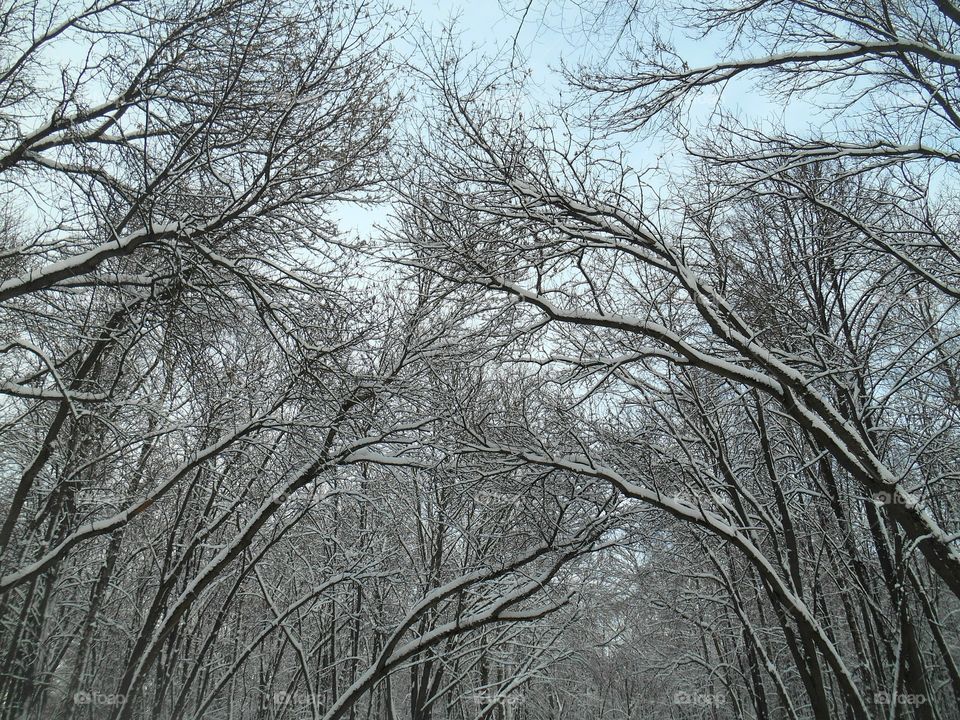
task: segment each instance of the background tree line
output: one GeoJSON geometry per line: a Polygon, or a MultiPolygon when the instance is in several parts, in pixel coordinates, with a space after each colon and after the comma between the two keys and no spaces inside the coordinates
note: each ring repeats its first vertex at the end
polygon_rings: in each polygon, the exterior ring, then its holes
{"type": "MultiPolygon", "coordinates": [[[[408,718],[412,720],[582,718],[960,718],[960,581],[957,176],[960,129],[960,8],[950,1],[771,0],[650,7],[616,0],[581,8],[607,49],[592,66],[566,67],[564,96],[545,98],[516,62],[466,54],[452,35],[423,39],[412,54],[400,40],[417,32],[405,12],[366,0],[8,1],[0,10],[0,691],[3,718],[408,718]],[[334,220],[344,202],[391,208],[376,234],[360,240],[334,220]],[[671,38],[682,33],[724,42],[715,65],[689,66],[671,38]],[[658,142],[670,150],[666,171],[651,175],[638,148],[658,142]],[[773,108],[758,119],[724,101],[747,90],[773,108]]],[[[529,1],[511,7],[522,24],[572,7],[529,1]]]]}

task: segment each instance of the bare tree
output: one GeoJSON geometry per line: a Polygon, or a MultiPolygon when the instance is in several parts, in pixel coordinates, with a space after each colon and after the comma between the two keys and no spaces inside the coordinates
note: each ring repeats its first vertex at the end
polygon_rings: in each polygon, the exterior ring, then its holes
{"type": "Polygon", "coordinates": [[[931,8],[772,2],[730,8],[700,3],[685,15],[696,29],[725,24],[733,49],[761,47],[770,54],[698,69],[668,66],[663,42],[639,46],[640,57],[620,71],[583,73],[575,81],[592,109],[590,126],[577,126],[571,109],[536,114],[509,99],[522,94],[510,73],[473,72],[448,46],[425,74],[437,103],[409,152],[421,168],[402,189],[409,265],[429,269],[449,284],[487,293],[500,347],[509,342],[540,380],[525,418],[485,431],[477,447],[525,463],[603,480],[673,519],[660,543],[691,548],[670,570],[690,578],[690,600],[671,594],[675,623],[688,622],[699,669],[686,680],[702,698],[721,698],[730,717],[956,716],[958,627],[951,620],[960,590],[956,497],[955,312],[951,141],[948,111],[956,77],[949,56],[957,30],[948,5],[931,8]],[[615,142],[684,117],[665,114],[716,83],[769,70],[758,85],[785,98],[819,87],[837,118],[815,139],[744,128],[722,113],[708,138],[685,136],[691,156],[672,186],[644,187],[615,142]],[[867,102],[895,108],[880,121],[889,134],[877,143],[878,127],[855,123],[867,102]]]}

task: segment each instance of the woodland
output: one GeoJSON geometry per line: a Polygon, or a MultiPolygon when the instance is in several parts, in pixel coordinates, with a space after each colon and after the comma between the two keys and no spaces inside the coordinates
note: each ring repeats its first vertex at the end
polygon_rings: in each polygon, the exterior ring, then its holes
{"type": "Polygon", "coordinates": [[[497,53],[478,52],[452,24],[427,32],[411,9],[374,0],[0,0],[0,720],[960,720],[960,4],[954,0],[493,0],[488,5],[519,33],[561,17],[568,41],[596,48],[582,60],[557,55],[549,84],[531,71],[519,44],[504,34],[497,53]]]}

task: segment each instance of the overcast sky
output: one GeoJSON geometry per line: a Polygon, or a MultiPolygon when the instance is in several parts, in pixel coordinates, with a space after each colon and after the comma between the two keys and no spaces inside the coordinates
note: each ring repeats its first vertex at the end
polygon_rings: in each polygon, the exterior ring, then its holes
{"type": "MultiPolygon", "coordinates": [[[[532,102],[549,102],[561,86],[558,70],[562,62],[569,67],[585,64],[596,65],[617,57],[611,51],[615,42],[610,27],[599,27],[590,15],[577,7],[576,0],[533,0],[524,16],[525,0],[399,0],[398,4],[410,8],[412,28],[409,37],[412,47],[416,37],[438,37],[445,28],[454,27],[463,49],[473,50],[475,55],[510,59],[518,68],[530,70],[532,102]]],[[[644,136],[622,139],[639,172],[650,167],[666,167],[682,155],[682,143],[644,136]]],[[[723,89],[723,106],[744,116],[767,117],[770,106],[745,83],[739,86],[731,84],[723,89]]],[[[346,203],[338,208],[336,214],[343,230],[368,234],[376,223],[382,224],[389,208],[365,208],[346,203]]],[[[716,61],[720,46],[719,38],[693,41],[674,31],[671,38],[684,59],[696,66],[716,61]]],[[[696,103],[704,121],[716,107],[716,93],[707,90],[696,103]]],[[[806,113],[793,113],[792,121],[805,121],[806,113]]]]}
{"type": "MultiPolygon", "coordinates": [[[[472,50],[476,56],[510,58],[517,66],[530,71],[531,86],[545,92],[541,100],[547,101],[559,85],[558,72],[561,62],[574,66],[597,57],[604,45],[595,32],[585,31],[583,25],[591,20],[569,0],[532,0],[525,15],[523,0],[399,0],[398,5],[409,8],[413,28],[410,34],[411,45],[420,36],[439,37],[445,28],[453,28],[464,50],[472,50]]],[[[346,203],[337,208],[336,216],[344,230],[366,234],[385,218],[389,208],[365,208],[346,203]]]]}

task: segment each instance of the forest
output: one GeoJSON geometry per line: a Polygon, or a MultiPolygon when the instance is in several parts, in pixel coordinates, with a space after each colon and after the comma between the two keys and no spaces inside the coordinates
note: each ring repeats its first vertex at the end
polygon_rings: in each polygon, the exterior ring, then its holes
{"type": "Polygon", "coordinates": [[[0,0],[0,720],[960,720],[960,1],[946,0],[474,0],[489,27],[464,28],[452,2],[435,2],[445,21],[426,23],[424,0],[0,0]]]}

